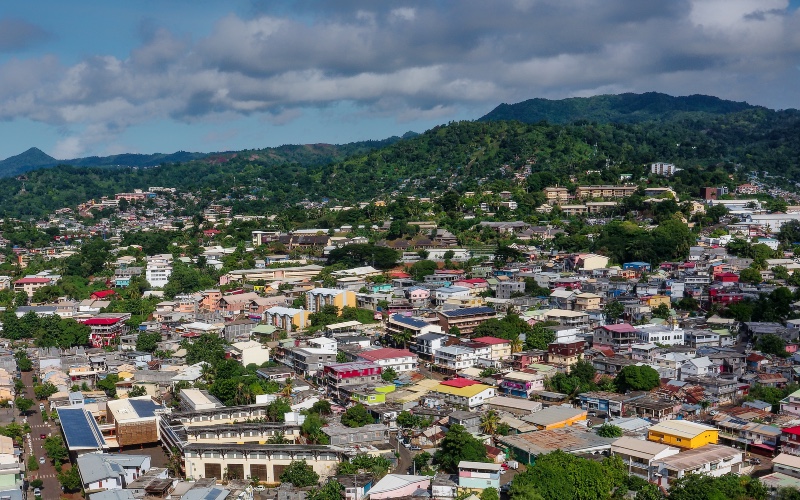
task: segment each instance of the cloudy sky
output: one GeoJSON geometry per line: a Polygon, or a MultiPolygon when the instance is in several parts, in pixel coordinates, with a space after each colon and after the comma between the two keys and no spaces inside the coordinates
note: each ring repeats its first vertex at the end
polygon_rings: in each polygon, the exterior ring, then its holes
{"type": "Polygon", "coordinates": [[[516,102],[535,97],[558,98],[608,93],[658,91],[679,95],[701,93],[778,108],[800,108],[800,0],[469,0],[317,1],[237,0],[37,1],[5,0],[0,13],[0,159],[36,146],[58,159],[126,152],[220,151],[295,143],[339,143],[399,135],[409,130],[421,131],[446,121],[477,118],[502,102],[516,102]]]}

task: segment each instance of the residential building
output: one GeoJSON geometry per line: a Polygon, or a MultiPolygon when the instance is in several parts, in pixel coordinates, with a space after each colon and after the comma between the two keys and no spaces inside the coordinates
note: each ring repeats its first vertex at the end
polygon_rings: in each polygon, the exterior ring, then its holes
{"type": "Polygon", "coordinates": [[[702,357],[692,358],[683,363],[680,369],[680,380],[685,380],[691,377],[705,377],[718,374],[718,366],[710,360],[706,355],[702,357]]]}
{"type": "Polygon", "coordinates": [[[665,326],[661,325],[648,324],[634,327],[636,330],[636,335],[640,342],[647,343],[655,343],[665,345],[684,345],[684,330],[674,325],[669,325],[665,326]]]}
{"type": "Polygon", "coordinates": [[[500,411],[514,415],[518,417],[532,414],[541,410],[543,406],[540,401],[533,401],[526,399],[522,399],[515,397],[497,396],[486,401],[486,408],[500,411]]]}
{"type": "Polygon", "coordinates": [[[518,371],[514,371],[509,373],[504,374],[499,386],[499,391],[504,394],[528,399],[535,391],[541,391],[545,389],[544,384],[544,376],[540,374],[518,371]]]}
{"type": "Polygon", "coordinates": [[[593,391],[579,394],[580,404],[582,409],[590,411],[607,413],[609,417],[620,417],[625,414],[627,402],[628,403],[644,396],[644,393],[634,393],[627,395],[602,391],[593,391]]]}
{"type": "Polygon", "coordinates": [[[800,417],[800,389],[790,394],[785,398],[780,401],[780,413],[792,415],[800,417]]]}
{"type": "Polygon", "coordinates": [[[439,348],[434,355],[434,362],[438,367],[451,373],[459,372],[457,371],[474,366],[477,362],[478,357],[475,349],[459,344],[455,344],[439,348]]]}
{"type": "Polygon", "coordinates": [[[100,453],[88,453],[77,456],[77,463],[83,487],[87,492],[96,492],[108,490],[120,490],[124,488],[149,470],[151,466],[151,457],[147,455],[135,455],[100,453]]]}
{"type": "Polygon", "coordinates": [[[569,200],[570,196],[568,190],[562,187],[548,187],[543,190],[545,195],[546,199],[549,204],[561,204],[569,200]]]}
{"type": "Polygon", "coordinates": [[[155,288],[163,288],[167,283],[172,272],[172,264],[173,258],[171,254],[161,254],[147,257],[147,260],[145,272],[145,278],[150,285],[155,288]]]}
{"type": "Polygon", "coordinates": [[[293,368],[295,372],[304,376],[313,376],[320,372],[326,364],[335,363],[337,354],[335,349],[306,347],[292,348],[285,354],[283,362],[293,368]]]}
{"type": "Polygon", "coordinates": [[[416,353],[419,358],[429,361],[433,361],[437,352],[448,343],[447,342],[450,337],[444,334],[432,333],[428,333],[417,336],[410,348],[411,351],[416,353]]]}
{"type": "Polygon", "coordinates": [[[575,296],[575,303],[574,307],[576,311],[582,311],[595,310],[600,309],[601,305],[601,296],[596,294],[587,292],[583,292],[575,296]]]}
{"type": "Polygon", "coordinates": [[[51,278],[32,276],[28,276],[14,281],[14,292],[16,293],[23,292],[27,294],[29,298],[33,297],[35,291],[46,286],[52,285],[55,283],[51,278]]]}
{"type": "Polygon", "coordinates": [[[369,500],[403,499],[412,498],[415,492],[419,490],[427,491],[431,486],[432,476],[422,476],[406,474],[388,474],[375,483],[369,491],[369,500]]]}
{"type": "Polygon", "coordinates": [[[570,326],[579,328],[583,332],[589,331],[589,316],[586,312],[557,309],[552,309],[544,312],[543,317],[544,321],[556,321],[563,326],[570,326]]]}
{"type": "Polygon", "coordinates": [[[244,366],[251,364],[255,364],[259,366],[270,360],[270,348],[262,343],[252,340],[236,342],[231,345],[226,354],[226,357],[237,360],[244,366]]]}
{"type": "Polygon", "coordinates": [[[793,426],[782,429],[781,446],[781,452],[797,456],[800,456],[800,426],[793,426]]]}
{"type": "Polygon", "coordinates": [[[461,461],[458,465],[459,487],[467,489],[478,490],[482,490],[488,488],[493,488],[499,491],[500,486],[501,464],[479,462],[461,461]]]}
{"type": "Polygon", "coordinates": [[[507,281],[498,283],[495,290],[495,294],[496,298],[501,299],[510,299],[515,294],[524,294],[525,290],[525,281],[507,281]]]}
{"type": "Polygon", "coordinates": [[[271,325],[289,332],[306,328],[309,324],[309,312],[303,309],[275,306],[264,311],[264,323],[271,325]]]}
{"type": "Polygon", "coordinates": [[[785,453],[781,453],[772,460],[773,468],[773,472],[777,473],[781,473],[794,478],[800,478],[800,458],[795,455],[785,453]]]}
{"type": "Polygon", "coordinates": [[[322,430],[329,438],[330,445],[334,446],[367,445],[375,443],[384,443],[388,441],[388,429],[386,425],[382,424],[368,424],[361,427],[353,428],[337,425],[329,425],[322,428],[322,430]]]}
{"type": "Polygon", "coordinates": [[[345,386],[351,386],[360,385],[381,381],[382,367],[372,362],[351,362],[349,363],[338,363],[326,364],[323,368],[323,377],[329,394],[340,399],[341,399],[340,389],[345,386]]]}
{"type": "Polygon", "coordinates": [[[564,406],[550,406],[528,416],[522,417],[523,421],[534,425],[540,430],[552,430],[571,426],[580,422],[585,422],[587,418],[587,412],[583,409],[564,406]]]}
{"type": "Polygon", "coordinates": [[[471,335],[476,327],[486,321],[496,316],[496,311],[490,307],[467,307],[469,308],[455,309],[436,312],[439,318],[439,324],[443,331],[449,332],[452,327],[457,327],[462,336],[467,336],[471,335]]]}
{"type": "Polygon", "coordinates": [[[673,176],[677,172],[681,170],[673,164],[660,162],[656,162],[651,164],[651,173],[656,175],[668,177],[673,176]]]}
{"type": "Polygon", "coordinates": [[[331,305],[336,306],[340,314],[344,307],[356,307],[356,295],[353,291],[330,288],[316,288],[306,292],[306,308],[310,314],[321,310],[323,306],[331,305]]]}
{"type": "Polygon", "coordinates": [[[604,325],[594,329],[593,344],[597,344],[610,346],[616,350],[625,349],[636,343],[640,342],[637,329],[628,323],[621,323],[617,324],[604,325]]]}
{"type": "Polygon", "coordinates": [[[487,337],[480,337],[471,339],[471,342],[483,344],[490,346],[491,351],[490,352],[489,359],[494,360],[502,360],[510,357],[512,353],[511,344],[509,340],[486,336],[487,337]]]}
{"type": "Polygon", "coordinates": [[[710,444],[717,444],[719,437],[719,429],[701,424],[685,420],[667,420],[656,425],[650,428],[648,432],[648,440],[675,446],[682,449],[695,449],[710,444]]]}
{"type": "Polygon", "coordinates": [[[433,388],[432,388],[429,394],[430,396],[439,397],[448,403],[459,405],[471,409],[481,406],[490,398],[495,396],[495,387],[483,384],[471,380],[460,378],[443,381],[433,388]]]}
{"type": "Polygon", "coordinates": [[[639,188],[635,185],[625,185],[621,186],[607,185],[590,185],[588,186],[578,186],[576,193],[576,198],[622,198],[630,196],[639,188]]]}
{"type": "Polygon", "coordinates": [[[585,342],[582,339],[570,342],[555,342],[548,345],[548,351],[547,360],[548,364],[555,366],[565,373],[569,373],[570,367],[580,361],[583,355],[585,342]]]}
{"type": "Polygon", "coordinates": [[[417,367],[417,355],[406,349],[382,348],[378,349],[366,350],[361,351],[357,356],[359,359],[377,364],[385,371],[392,368],[396,373],[400,374],[415,371],[417,367]]]}
{"type": "Polygon", "coordinates": [[[615,439],[598,436],[594,430],[584,428],[579,425],[549,430],[543,430],[507,436],[501,436],[497,438],[498,442],[504,445],[508,450],[508,456],[526,465],[533,465],[537,456],[546,454],[556,450],[578,455],[594,455],[609,452],[615,439]]]}
{"type": "Polygon", "coordinates": [[[612,454],[620,457],[626,466],[629,475],[634,475],[649,481],[655,480],[654,462],[676,455],[682,450],[663,444],[643,440],[627,436],[623,436],[612,443],[611,448],[612,454]]]}
{"type": "Polygon", "coordinates": [[[742,451],[726,446],[713,444],[710,444],[682,452],[681,453],[654,461],[653,465],[656,471],[657,485],[666,488],[674,481],[683,477],[688,474],[702,474],[717,477],[730,473],[739,474],[743,466],[743,456],[742,451]]]}
{"type": "Polygon", "coordinates": [[[80,322],[90,327],[89,341],[93,346],[98,348],[115,345],[116,339],[129,332],[130,327],[124,323],[130,318],[131,314],[118,314],[110,313],[86,319],[80,322]]]}

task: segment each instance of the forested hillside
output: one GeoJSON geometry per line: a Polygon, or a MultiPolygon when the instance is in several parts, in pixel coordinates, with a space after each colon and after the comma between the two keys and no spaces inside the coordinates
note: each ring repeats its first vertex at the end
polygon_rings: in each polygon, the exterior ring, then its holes
{"type": "Polygon", "coordinates": [[[74,205],[92,198],[154,185],[175,187],[182,190],[213,189],[230,194],[237,213],[264,213],[284,208],[303,200],[319,201],[326,197],[333,203],[357,202],[403,193],[427,196],[452,189],[460,192],[477,190],[480,186],[503,180],[509,186],[524,167],[532,171],[521,186],[530,198],[548,184],[570,185],[572,176],[580,182],[617,183],[623,173],[639,179],[647,176],[647,164],[654,161],[674,162],[685,171],[671,181],[679,194],[698,195],[701,184],[726,182],[728,173],[764,170],[800,181],[800,112],[793,110],[777,112],[763,108],[749,107],[740,111],[718,114],[704,113],[662,121],[646,121],[639,123],[601,123],[584,120],[569,124],[523,123],[516,121],[496,121],[456,122],[440,126],[414,137],[339,146],[321,145],[293,146],[212,156],[194,161],[149,168],[110,170],[60,167],[29,172],[26,180],[0,179],[0,216],[38,216],[58,207],[74,205]]]}

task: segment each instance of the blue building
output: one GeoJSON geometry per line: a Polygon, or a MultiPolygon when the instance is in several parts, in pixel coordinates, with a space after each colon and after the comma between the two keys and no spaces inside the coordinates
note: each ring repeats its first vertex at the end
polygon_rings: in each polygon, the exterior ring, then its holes
{"type": "Polygon", "coordinates": [[[623,264],[623,269],[628,270],[628,269],[640,272],[651,272],[651,264],[644,262],[629,262],[623,264]]]}
{"type": "Polygon", "coordinates": [[[500,476],[501,464],[464,461],[458,463],[459,487],[471,489],[479,489],[494,488],[499,490],[500,486],[500,476]]]}

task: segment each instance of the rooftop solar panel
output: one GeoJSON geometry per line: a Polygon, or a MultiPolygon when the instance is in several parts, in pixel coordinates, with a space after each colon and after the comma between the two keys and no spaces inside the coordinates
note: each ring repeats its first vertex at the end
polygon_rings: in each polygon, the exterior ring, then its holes
{"type": "Polygon", "coordinates": [[[105,444],[100,431],[93,417],[81,408],[59,408],[57,410],[63,431],[65,436],[68,449],[100,448],[105,444]]]}
{"type": "Polygon", "coordinates": [[[430,324],[422,320],[417,319],[410,317],[399,315],[395,315],[391,318],[396,322],[410,326],[419,328],[424,327],[430,324]]]}
{"type": "Polygon", "coordinates": [[[139,417],[151,417],[155,416],[155,410],[161,407],[155,403],[151,400],[142,400],[130,399],[129,402],[139,417]]]}
{"type": "Polygon", "coordinates": [[[467,308],[442,311],[442,314],[449,317],[453,317],[466,316],[476,314],[484,314],[496,312],[493,308],[489,307],[474,307],[472,308],[467,308]]]}

